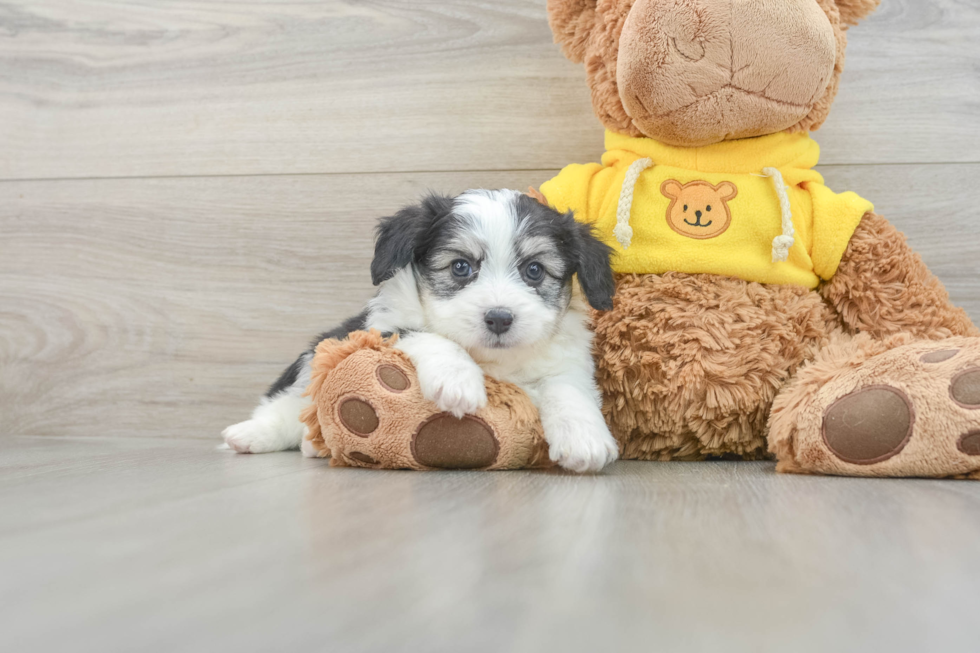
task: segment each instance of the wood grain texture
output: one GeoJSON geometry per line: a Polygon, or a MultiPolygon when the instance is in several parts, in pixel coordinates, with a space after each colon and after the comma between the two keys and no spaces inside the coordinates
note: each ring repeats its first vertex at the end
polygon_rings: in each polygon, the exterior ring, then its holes
{"type": "MultiPolygon", "coordinates": [[[[368,272],[375,220],[430,189],[450,193],[477,186],[525,188],[549,178],[549,172],[509,172],[27,182],[0,183],[0,394],[0,422],[6,434],[90,436],[98,435],[214,438],[223,427],[246,417],[257,396],[304,347],[311,336],[358,312],[372,293],[368,272]]],[[[830,166],[823,170],[834,189],[852,189],[877,202],[877,209],[907,233],[912,243],[975,320],[980,321],[980,245],[974,212],[962,193],[980,174],[980,165],[830,166]]]]}
{"type": "Polygon", "coordinates": [[[0,183],[0,380],[0,423],[6,433],[82,435],[194,435],[213,438],[226,425],[245,418],[259,395],[306,346],[312,336],[359,312],[372,293],[369,271],[375,221],[423,194],[429,188],[454,194],[470,186],[523,187],[543,181],[548,173],[480,173],[77,181],[0,183]]]}
{"type": "Polygon", "coordinates": [[[541,651],[842,651],[969,651],[975,647],[975,615],[980,606],[980,571],[975,560],[980,528],[980,483],[786,476],[772,473],[772,463],[617,463],[603,475],[578,477],[556,473],[412,473],[333,468],[294,453],[242,456],[213,450],[209,443],[175,440],[0,438],[0,649],[7,651],[392,651],[537,653],[541,651]]]}
{"type": "MultiPolygon", "coordinates": [[[[0,9],[0,179],[413,171],[547,169],[596,158],[601,151],[601,127],[593,116],[582,68],[566,61],[551,41],[543,0],[451,0],[436,2],[375,1],[245,2],[190,0],[174,5],[148,0],[7,0],[0,9]]],[[[980,4],[959,0],[886,0],[878,14],[850,33],[851,43],[842,91],[830,120],[819,134],[826,163],[977,162],[980,149],[980,77],[974,64],[980,55],[980,4]]]]}
{"type": "MultiPolygon", "coordinates": [[[[567,163],[596,160],[603,147],[581,68],[563,60],[546,27],[544,0],[306,0],[295,2],[220,0],[0,0],[0,651],[543,651],[960,651],[975,648],[980,572],[975,560],[980,527],[980,483],[783,477],[761,463],[616,464],[601,476],[577,477],[556,473],[404,473],[338,469],[291,454],[240,456],[214,450],[221,428],[246,416],[256,398],[316,332],[357,311],[373,291],[368,278],[373,222],[426,191],[537,185],[567,163]]],[[[819,135],[829,185],[865,195],[898,226],[975,320],[980,321],[980,232],[972,202],[980,167],[980,3],[966,0],[885,0],[877,16],[852,31],[847,70],[836,109],[819,135]]]]}

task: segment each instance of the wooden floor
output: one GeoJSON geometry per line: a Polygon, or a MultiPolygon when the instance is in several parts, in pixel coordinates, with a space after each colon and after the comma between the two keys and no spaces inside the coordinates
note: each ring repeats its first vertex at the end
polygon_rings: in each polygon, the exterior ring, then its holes
{"type": "Polygon", "coordinates": [[[552,473],[421,473],[334,469],[291,453],[235,457],[199,440],[147,438],[0,438],[0,578],[0,651],[514,651],[974,651],[980,575],[976,561],[980,530],[980,493],[968,482],[869,480],[775,475],[769,463],[617,463],[606,475],[585,477],[552,473]]]}
{"type": "MultiPolygon", "coordinates": [[[[332,469],[292,454],[245,457],[214,450],[222,427],[244,418],[260,392],[316,332],[357,311],[372,291],[367,273],[374,221],[426,191],[538,185],[567,163],[598,160],[603,142],[581,68],[565,61],[551,41],[542,0],[329,0],[297,2],[226,0],[0,0],[0,650],[421,650],[895,650],[973,649],[980,598],[980,484],[783,477],[765,463],[657,464],[619,463],[600,478],[545,473],[455,474],[377,473],[332,469]]],[[[885,0],[877,15],[852,31],[841,95],[818,138],[830,187],[860,192],[901,229],[972,317],[980,322],[980,225],[974,203],[980,168],[980,3],[957,0],[885,0]]]]}

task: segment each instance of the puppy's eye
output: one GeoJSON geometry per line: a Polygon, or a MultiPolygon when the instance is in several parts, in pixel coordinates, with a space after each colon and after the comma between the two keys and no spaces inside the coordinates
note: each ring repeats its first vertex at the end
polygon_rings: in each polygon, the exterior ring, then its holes
{"type": "Polygon", "coordinates": [[[525,275],[528,280],[535,282],[539,281],[544,277],[545,271],[542,265],[537,262],[532,262],[525,267],[525,275]]]}
{"type": "Polygon", "coordinates": [[[706,208],[706,209],[709,213],[712,209],[711,205],[708,205],[706,208]]]}
{"type": "Polygon", "coordinates": [[[683,209],[685,213],[686,212],[688,211],[688,205],[684,205],[683,209]]]}
{"type": "Polygon", "coordinates": [[[460,278],[466,278],[471,276],[473,272],[471,264],[467,261],[463,259],[458,259],[451,262],[451,269],[453,276],[460,278]]]}

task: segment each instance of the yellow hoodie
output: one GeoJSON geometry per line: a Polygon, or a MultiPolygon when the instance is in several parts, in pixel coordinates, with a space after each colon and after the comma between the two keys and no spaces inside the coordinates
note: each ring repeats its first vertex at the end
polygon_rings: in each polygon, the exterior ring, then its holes
{"type": "Polygon", "coordinates": [[[614,249],[613,266],[617,272],[659,274],[670,271],[724,275],[762,283],[796,285],[813,288],[834,275],[857,224],[874,205],[853,193],[836,194],[824,185],[822,176],[812,169],[819,161],[819,146],[808,135],[781,133],[757,138],[729,141],[701,148],[673,147],[648,139],[607,132],[602,164],[570,165],[541,187],[541,192],[558,211],[574,211],[578,220],[593,224],[599,236],[614,249]]]}

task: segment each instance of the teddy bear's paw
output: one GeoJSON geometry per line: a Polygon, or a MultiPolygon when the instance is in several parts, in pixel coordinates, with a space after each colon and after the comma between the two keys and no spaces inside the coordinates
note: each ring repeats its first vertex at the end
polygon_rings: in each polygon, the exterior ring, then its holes
{"type": "Polygon", "coordinates": [[[859,367],[843,374],[822,388],[814,404],[814,418],[808,421],[814,428],[806,428],[806,413],[802,417],[796,444],[797,460],[803,468],[827,473],[880,476],[975,477],[980,469],[980,339],[955,338],[940,342],[917,342],[874,356],[859,367]]]}
{"type": "MultiPolygon", "coordinates": [[[[385,405],[383,429],[379,412],[366,400],[358,396],[350,396],[340,401],[338,413],[339,422],[346,431],[354,436],[354,444],[342,453],[348,462],[358,466],[404,466],[439,469],[476,469],[490,467],[496,462],[501,447],[493,429],[483,420],[476,416],[466,415],[460,418],[443,411],[426,417],[412,430],[408,429],[421,418],[417,405],[407,405],[400,409],[398,397],[386,397],[395,401],[378,401],[385,405]],[[391,463],[410,458],[409,465],[391,463]]],[[[377,375],[380,392],[399,393],[408,386],[407,376],[395,367],[387,365],[379,367],[377,375]]]]}
{"type": "MultiPolygon", "coordinates": [[[[422,397],[421,382],[411,367],[402,365],[397,358],[389,356],[390,361],[374,356],[369,360],[352,361],[360,364],[357,374],[351,377],[352,382],[334,402],[333,416],[338,429],[333,432],[334,458],[337,464],[361,467],[429,469],[473,469],[488,468],[496,463],[501,447],[494,430],[484,419],[469,414],[460,418],[438,409],[422,397]]],[[[483,389],[484,404],[487,395],[483,389]]]]}
{"type": "MultiPolygon", "coordinates": [[[[304,417],[315,425],[304,445],[316,456],[330,455],[332,465],[380,469],[414,469],[418,470],[465,469],[493,470],[548,467],[547,449],[537,411],[530,399],[516,386],[485,378],[478,367],[483,408],[458,418],[424,397],[422,377],[404,354],[390,347],[358,349],[333,367],[323,368],[329,375],[315,378],[311,383],[314,411],[304,417]]],[[[324,346],[323,355],[328,356],[333,352],[324,346]]],[[[314,358],[314,375],[319,371],[314,358]]]]}

